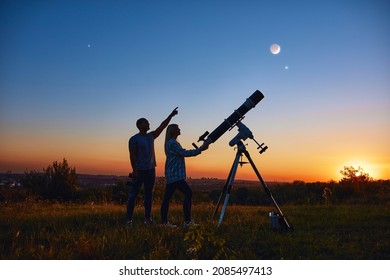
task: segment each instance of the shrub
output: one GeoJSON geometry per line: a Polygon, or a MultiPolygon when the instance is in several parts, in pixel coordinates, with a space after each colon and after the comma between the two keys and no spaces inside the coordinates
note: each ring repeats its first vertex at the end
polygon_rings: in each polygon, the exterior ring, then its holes
{"type": "Polygon", "coordinates": [[[77,176],[75,168],[69,167],[67,160],[64,158],[62,162],[58,162],[56,161],[43,170],[43,173],[34,171],[26,172],[21,180],[22,186],[30,190],[32,194],[45,199],[50,199],[71,200],[75,191],[76,191],[78,183],[77,176]]]}

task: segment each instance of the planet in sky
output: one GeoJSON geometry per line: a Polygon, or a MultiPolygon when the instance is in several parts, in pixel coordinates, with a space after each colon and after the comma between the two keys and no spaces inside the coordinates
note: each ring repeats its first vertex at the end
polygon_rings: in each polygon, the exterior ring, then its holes
{"type": "Polygon", "coordinates": [[[270,46],[270,50],[272,54],[276,55],[280,53],[281,49],[280,45],[276,44],[273,44],[270,46]]]}

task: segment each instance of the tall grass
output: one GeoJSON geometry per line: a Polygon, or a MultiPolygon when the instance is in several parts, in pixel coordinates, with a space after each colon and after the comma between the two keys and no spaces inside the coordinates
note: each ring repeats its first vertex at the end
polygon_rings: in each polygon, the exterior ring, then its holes
{"type": "MultiPolygon", "coordinates": [[[[243,206],[228,206],[222,225],[217,230],[215,222],[210,219],[214,208],[213,204],[198,204],[193,206],[193,216],[200,226],[187,229],[180,227],[176,229],[163,228],[157,224],[160,220],[158,204],[152,209],[156,225],[147,226],[142,223],[143,207],[136,207],[133,227],[125,227],[125,205],[103,204],[37,203],[22,203],[0,204],[0,259],[7,259],[390,259],[390,229],[389,224],[390,210],[388,204],[380,205],[297,206],[283,206],[284,214],[296,230],[290,234],[270,230],[268,212],[275,210],[271,207],[243,206]]],[[[182,206],[174,204],[170,208],[170,220],[182,226],[182,206]]]]}

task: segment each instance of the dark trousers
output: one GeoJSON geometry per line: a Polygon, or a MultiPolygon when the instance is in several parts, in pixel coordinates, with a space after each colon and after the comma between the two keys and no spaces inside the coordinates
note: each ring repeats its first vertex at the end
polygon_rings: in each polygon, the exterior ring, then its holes
{"type": "Polygon", "coordinates": [[[183,193],[184,195],[183,207],[184,217],[185,221],[188,222],[191,220],[191,215],[192,195],[192,191],[191,189],[185,180],[181,180],[170,184],[167,184],[165,190],[164,197],[161,208],[161,213],[162,223],[167,223],[168,221],[168,212],[170,199],[171,199],[176,189],[183,193]]]}
{"type": "Polygon", "coordinates": [[[136,199],[140,190],[142,185],[144,185],[144,198],[145,218],[146,220],[151,218],[151,213],[153,194],[153,190],[155,182],[155,169],[151,169],[149,170],[141,170],[137,171],[137,176],[133,179],[133,183],[130,190],[127,203],[127,211],[126,215],[128,220],[132,220],[136,199]]]}

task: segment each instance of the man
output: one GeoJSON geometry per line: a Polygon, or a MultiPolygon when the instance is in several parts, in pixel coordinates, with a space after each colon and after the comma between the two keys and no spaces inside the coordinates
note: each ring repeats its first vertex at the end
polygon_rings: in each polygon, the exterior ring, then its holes
{"type": "Polygon", "coordinates": [[[130,138],[128,144],[131,165],[133,170],[132,175],[133,183],[129,195],[127,205],[127,223],[131,225],[132,221],[135,204],[136,199],[142,185],[144,185],[144,194],[145,224],[149,224],[152,223],[151,215],[152,201],[152,196],[155,180],[155,170],[156,164],[154,146],[154,141],[162,132],[166,128],[173,116],[178,115],[177,106],[171,113],[160,125],[157,129],[148,133],[149,128],[150,129],[148,120],[144,118],[137,120],[136,125],[140,132],[130,138]]]}

